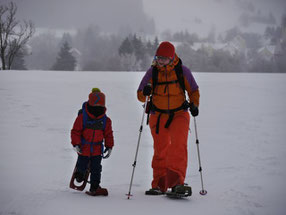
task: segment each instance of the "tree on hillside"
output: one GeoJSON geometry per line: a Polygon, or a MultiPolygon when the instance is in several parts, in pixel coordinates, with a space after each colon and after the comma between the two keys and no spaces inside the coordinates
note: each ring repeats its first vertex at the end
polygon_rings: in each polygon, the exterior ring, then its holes
{"type": "Polygon", "coordinates": [[[25,54],[21,49],[15,56],[14,60],[11,66],[11,69],[16,70],[27,70],[25,63],[24,56],[25,58],[25,54]]]}
{"type": "Polygon", "coordinates": [[[0,5],[0,50],[2,66],[2,70],[10,69],[13,62],[17,54],[21,51],[23,51],[24,46],[26,45],[28,41],[32,36],[34,34],[35,30],[33,23],[30,20],[29,22],[25,21],[21,24],[16,18],[17,7],[15,3],[11,2],[8,6],[6,5],[0,5]]]}
{"type": "Polygon", "coordinates": [[[141,38],[141,37],[138,38],[135,33],[131,41],[134,49],[134,53],[136,57],[136,60],[139,62],[140,66],[140,70],[145,70],[150,64],[151,63],[147,56],[146,47],[144,43],[141,38]]]}
{"type": "Polygon", "coordinates": [[[154,56],[157,49],[159,45],[159,40],[157,36],[156,36],[153,43],[152,44],[149,40],[146,45],[146,50],[148,54],[152,57],[154,56]]]}
{"type": "Polygon", "coordinates": [[[145,48],[141,38],[139,36],[139,39],[135,33],[133,37],[131,40],[132,45],[134,50],[134,54],[135,54],[137,60],[142,60],[144,56],[145,52],[145,48]]]}
{"type": "Polygon", "coordinates": [[[68,33],[63,33],[60,44],[59,45],[61,46],[66,42],[71,46],[73,47],[73,41],[72,36],[68,33]]]}
{"type": "Polygon", "coordinates": [[[285,54],[286,50],[286,13],[284,14],[283,14],[281,22],[282,33],[281,38],[282,42],[281,46],[282,44],[282,49],[283,49],[285,54]]]}
{"type": "Polygon", "coordinates": [[[27,66],[29,69],[42,70],[49,70],[56,60],[57,56],[60,39],[53,33],[49,32],[45,32],[38,35],[33,36],[29,42],[30,50],[30,55],[25,58],[27,66]]]}
{"type": "Polygon", "coordinates": [[[195,57],[195,52],[188,43],[182,43],[176,47],[176,52],[180,57],[184,65],[185,65],[191,69],[198,68],[196,67],[197,62],[194,61],[195,57]]]}
{"type": "Polygon", "coordinates": [[[156,36],[154,40],[153,47],[154,53],[156,51],[158,46],[159,46],[159,40],[157,36],[156,36]]]}
{"type": "Polygon", "coordinates": [[[281,38],[281,34],[282,30],[280,26],[276,27],[267,27],[264,33],[264,38],[266,39],[270,39],[272,45],[276,45],[280,38],[281,38]]]}
{"type": "Polygon", "coordinates": [[[243,33],[242,32],[241,37],[245,40],[246,46],[247,48],[251,49],[256,50],[260,48],[262,44],[261,42],[261,38],[262,38],[260,34],[254,33],[245,33],[247,32],[243,33]]]}
{"type": "Polygon", "coordinates": [[[119,55],[124,55],[129,54],[129,55],[133,53],[133,48],[131,43],[128,37],[126,37],[126,38],[122,43],[119,48],[119,55]]]}
{"type": "Polygon", "coordinates": [[[236,36],[241,34],[241,32],[239,28],[237,27],[233,27],[235,28],[232,28],[226,31],[226,35],[225,35],[223,43],[224,41],[225,43],[228,42],[232,41],[236,36]]]}
{"type": "Polygon", "coordinates": [[[285,74],[286,68],[286,60],[285,62],[286,56],[286,14],[283,14],[281,21],[280,34],[280,36],[277,41],[275,57],[276,67],[276,71],[279,72],[284,72],[285,74]]]}
{"type": "Polygon", "coordinates": [[[124,55],[120,57],[120,61],[121,69],[124,71],[137,71],[141,70],[141,61],[139,61],[137,60],[135,55],[133,54],[126,54],[128,55],[124,55]]]}
{"type": "Polygon", "coordinates": [[[75,68],[76,64],[76,60],[74,56],[70,53],[71,48],[68,43],[69,42],[64,42],[58,54],[58,56],[56,62],[53,66],[52,69],[54,70],[69,71],[73,71],[75,68]]]}
{"type": "Polygon", "coordinates": [[[146,53],[151,56],[155,55],[154,54],[153,46],[150,40],[148,40],[145,46],[146,46],[146,53]]]}

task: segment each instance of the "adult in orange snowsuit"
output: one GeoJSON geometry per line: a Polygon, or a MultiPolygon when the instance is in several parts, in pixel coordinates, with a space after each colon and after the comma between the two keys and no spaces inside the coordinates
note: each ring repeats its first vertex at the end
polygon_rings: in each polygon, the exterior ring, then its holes
{"type": "Polygon", "coordinates": [[[198,115],[199,98],[200,96],[198,86],[190,70],[182,64],[175,52],[175,47],[169,42],[165,41],[160,44],[156,52],[155,58],[152,67],[147,71],[140,84],[137,93],[138,100],[142,102],[146,102],[146,96],[151,96],[151,101],[148,106],[150,107],[150,113],[149,124],[154,143],[154,153],[152,161],[153,175],[152,188],[145,193],[148,195],[157,195],[165,193],[169,187],[173,191],[177,189],[184,188],[184,183],[186,174],[188,157],[187,148],[189,125],[190,119],[189,110],[194,117],[198,115]],[[186,99],[186,91],[188,96],[189,100],[186,99]]]}

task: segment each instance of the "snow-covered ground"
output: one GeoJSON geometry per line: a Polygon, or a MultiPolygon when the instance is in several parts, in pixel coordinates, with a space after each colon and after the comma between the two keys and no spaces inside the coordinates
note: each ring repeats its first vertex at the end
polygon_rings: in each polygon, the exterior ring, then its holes
{"type": "Polygon", "coordinates": [[[229,215],[253,214],[262,215],[284,215],[286,211],[286,165],[286,99],[286,74],[243,74],[193,73],[200,87],[201,97],[200,115],[197,117],[198,131],[205,187],[208,192],[207,196],[201,196],[199,192],[201,188],[197,154],[195,141],[193,119],[190,126],[192,133],[189,139],[189,164],[186,181],[193,187],[193,195],[190,199],[173,200],[163,196],[145,196],[144,191],[149,188],[152,177],[151,161],[153,150],[149,128],[144,124],[132,191],[133,197],[128,201],[125,195],[128,191],[143,109],[136,97],[136,90],[144,73],[118,72],[63,72],[41,71],[0,71],[0,215],[35,215],[66,214],[70,215],[87,214],[156,214],[229,215]],[[111,157],[103,162],[102,186],[109,188],[109,197],[92,197],[69,188],[69,182],[76,160],[76,155],[70,144],[70,129],[81,105],[86,99],[92,87],[99,87],[107,96],[108,114],[112,120],[115,139],[115,146],[111,157]]]}

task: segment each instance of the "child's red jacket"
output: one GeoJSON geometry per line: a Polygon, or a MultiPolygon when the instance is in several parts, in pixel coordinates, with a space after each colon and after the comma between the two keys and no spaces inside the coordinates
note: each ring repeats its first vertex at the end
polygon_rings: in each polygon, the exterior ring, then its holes
{"type": "MultiPolygon", "coordinates": [[[[112,148],[114,145],[114,140],[112,128],[112,122],[110,118],[106,116],[105,126],[105,130],[99,130],[87,127],[83,129],[83,113],[80,113],[77,117],[73,125],[73,127],[71,131],[71,144],[74,146],[79,145],[81,149],[81,155],[84,156],[94,156],[101,155],[103,152],[103,145],[106,147],[112,148]]],[[[89,118],[94,120],[98,120],[105,116],[105,114],[101,115],[97,117],[94,116],[88,112],[87,108],[85,108],[86,113],[87,113],[89,118]]]]}

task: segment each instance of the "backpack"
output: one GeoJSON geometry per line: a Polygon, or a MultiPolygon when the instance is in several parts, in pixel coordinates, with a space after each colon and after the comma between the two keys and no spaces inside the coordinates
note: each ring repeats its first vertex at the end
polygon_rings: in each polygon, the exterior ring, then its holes
{"type": "Polygon", "coordinates": [[[155,89],[157,85],[164,85],[178,83],[178,81],[181,88],[184,93],[185,100],[183,104],[179,107],[175,109],[171,110],[163,110],[158,108],[153,104],[152,100],[152,96],[150,97],[150,101],[148,102],[146,110],[147,110],[147,125],[149,122],[149,117],[150,111],[155,111],[160,112],[156,126],[156,132],[158,135],[159,131],[159,126],[160,118],[162,113],[166,113],[170,115],[165,125],[165,128],[168,128],[172,121],[174,116],[174,113],[180,110],[184,109],[188,109],[189,105],[188,101],[186,99],[185,90],[185,86],[183,73],[182,62],[180,58],[178,63],[175,67],[174,69],[176,73],[177,79],[178,80],[163,82],[158,82],[158,71],[157,67],[153,66],[152,69],[152,84],[153,82],[152,95],[155,91],[155,89]]]}
{"type": "Polygon", "coordinates": [[[90,118],[87,113],[86,110],[85,105],[86,107],[86,103],[87,102],[83,103],[82,107],[83,108],[78,111],[78,115],[82,113],[83,115],[83,129],[88,128],[90,128],[96,130],[105,130],[106,125],[106,121],[107,117],[105,113],[104,116],[102,118],[98,119],[95,120],[90,118]]]}
{"type": "Polygon", "coordinates": [[[182,66],[182,62],[180,58],[178,63],[175,67],[174,69],[176,73],[177,79],[178,80],[165,82],[159,82],[158,84],[158,71],[157,67],[153,66],[152,67],[152,74],[153,90],[153,94],[157,85],[171,84],[179,82],[179,84],[185,95],[185,86],[183,72],[182,66]]]}

